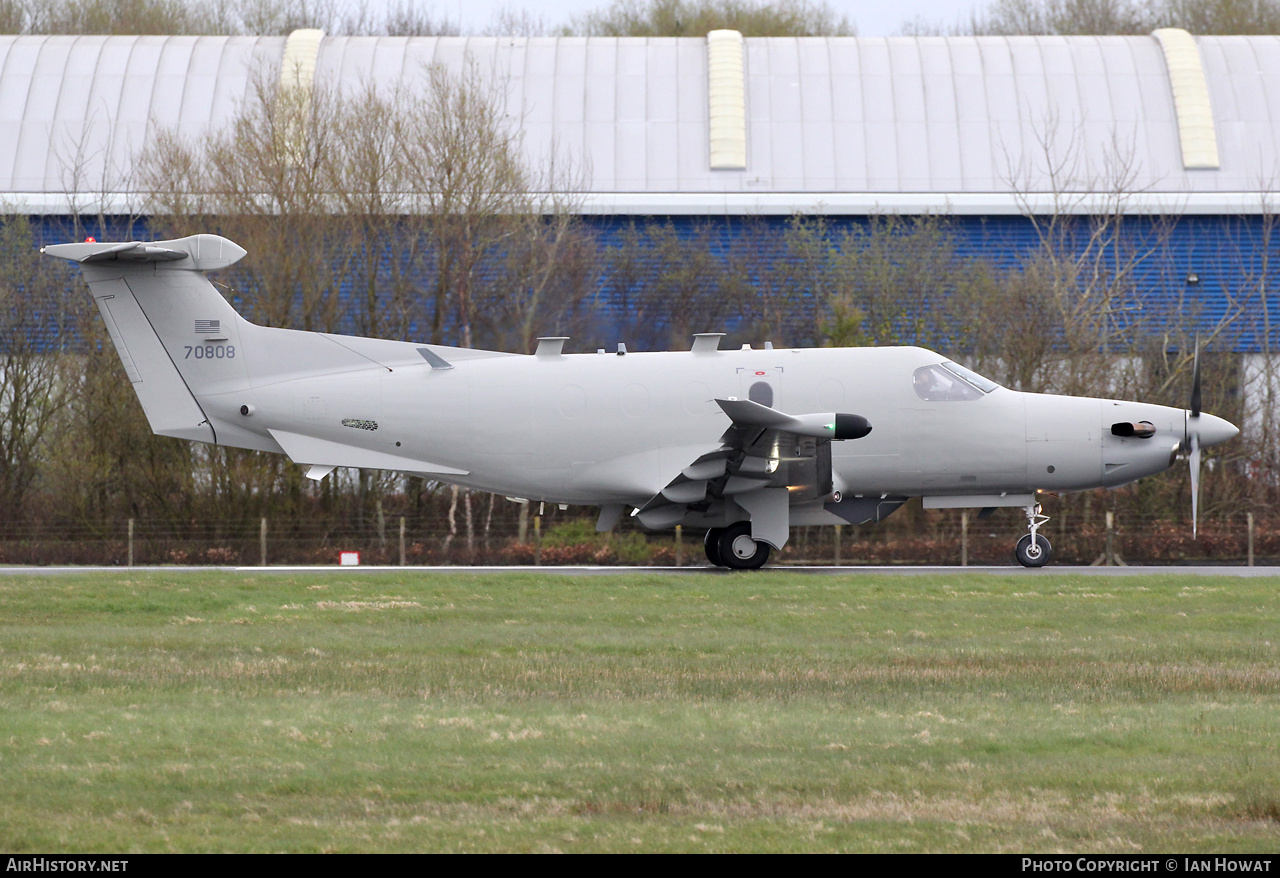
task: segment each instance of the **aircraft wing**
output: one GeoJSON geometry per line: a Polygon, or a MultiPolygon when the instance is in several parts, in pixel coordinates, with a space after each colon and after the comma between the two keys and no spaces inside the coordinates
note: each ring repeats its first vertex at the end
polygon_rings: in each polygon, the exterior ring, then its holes
{"type": "Polygon", "coordinates": [[[730,501],[746,510],[752,521],[753,536],[780,548],[787,540],[790,504],[814,501],[833,493],[830,441],[861,438],[872,430],[862,416],[834,413],[790,415],[749,400],[717,399],[717,403],[733,422],[720,438],[721,447],[696,458],[639,509],[637,515],[644,526],[660,530],[685,520],[688,515],[713,517],[730,501]]]}

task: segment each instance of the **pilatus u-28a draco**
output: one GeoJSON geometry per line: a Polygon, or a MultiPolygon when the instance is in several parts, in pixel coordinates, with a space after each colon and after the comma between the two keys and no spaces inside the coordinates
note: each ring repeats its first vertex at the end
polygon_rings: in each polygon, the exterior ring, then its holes
{"type": "Polygon", "coordinates": [[[705,528],[706,555],[713,565],[754,569],[787,543],[790,526],[876,522],[916,495],[929,508],[1021,507],[1029,524],[1014,553],[1024,566],[1043,566],[1050,554],[1037,495],[1120,485],[1168,469],[1181,452],[1190,457],[1195,507],[1201,449],[1227,441],[1239,432],[1231,423],[1200,411],[1198,368],[1188,409],[1132,402],[1019,392],[1002,387],[938,354],[918,347],[719,350],[719,334],[697,335],[689,352],[563,355],[563,338],[542,338],[533,356],[260,327],[243,320],[203,274],[239,261],[246,251],[221,236],[199,235],[154,243],[76,243],[47,246],[44,253],[78,262],[151,426],[160,435],[285,454],[319,480],[339,466],[398,471],[527,500],[599,506],[599,529],[611,529],[628,510],[647,528],[705,528]]]}

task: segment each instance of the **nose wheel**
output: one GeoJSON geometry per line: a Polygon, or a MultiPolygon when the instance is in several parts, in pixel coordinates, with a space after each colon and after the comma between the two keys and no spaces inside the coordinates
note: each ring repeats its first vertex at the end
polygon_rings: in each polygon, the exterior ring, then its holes
{"type": "Polygon", "coordinates": [[[1024,508],[1028,523],[1029,533],[1020,538],[1015,547],[1014,554],[1017,562],[1026,567],[1044,567],[1051,558],[1051,545],[1047,538],[1038,533],[1039,528],[1049,520],[1048,516],[1042,515],[1039,503],[1024,508]]]}

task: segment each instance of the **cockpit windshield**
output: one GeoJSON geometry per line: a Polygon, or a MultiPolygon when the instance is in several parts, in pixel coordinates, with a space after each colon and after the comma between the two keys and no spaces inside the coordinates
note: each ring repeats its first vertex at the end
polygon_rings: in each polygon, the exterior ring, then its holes
{"type": "Polygon", "coordinates": [[[945,361],[939,364],[918,368],[914,373],[914,388],[917,395],[927,401],[965,401],[978,399],[999,387],[996,383],[954,362],[945,361]]]}

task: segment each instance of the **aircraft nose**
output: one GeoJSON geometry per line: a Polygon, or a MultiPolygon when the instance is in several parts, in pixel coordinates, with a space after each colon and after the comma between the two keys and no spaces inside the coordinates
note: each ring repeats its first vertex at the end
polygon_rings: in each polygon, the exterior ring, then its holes
{"type": "Polygon", "coordinates": [[[1199,419],[1199,434],[1201,447],[1208,447],[1223,443],[1233,438],[1239,434],[1239,428],[1223,418],[1207,414],[1202,414],[1199,419]]]}

